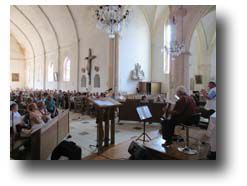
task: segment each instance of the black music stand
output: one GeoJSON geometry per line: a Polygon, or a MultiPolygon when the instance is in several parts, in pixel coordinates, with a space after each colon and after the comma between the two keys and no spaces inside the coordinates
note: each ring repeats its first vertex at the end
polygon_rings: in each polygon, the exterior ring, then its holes
{"type": "Polygon", "coordinates": [[[136,141],[139,140],[143,141],[143,143],[146,142],[150,142],[148,141],[152,139],[151,138],[146,132],[146,122],[148,118],[149,120],[152,116],[152,115],[148,107],[149,106],[140,106],[136,108],[136,110],[138,114],[141,121],[143,121],[143,132],[136,140],[136,141]],[[145,136],[146,138],[146,135],[149,140],[146,140],[145,136]],[[143,135],[143,139],[142,137],[143,135]]]}

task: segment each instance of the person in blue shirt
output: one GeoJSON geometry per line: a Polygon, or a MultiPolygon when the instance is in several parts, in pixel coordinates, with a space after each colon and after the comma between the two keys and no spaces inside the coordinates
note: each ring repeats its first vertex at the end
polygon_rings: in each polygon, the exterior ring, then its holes
{"type": "Polygon", "coordinates": [[[209,87],[208,93],[207,91],[203,89],[204,90],[201,90],[202,95],[207,99],[207,102],[206,109],[211,110],[217,111],[216,110],[216,83],[212,81],[211,80],[208,84],[208,89],[209,87]]]}
{"type": "Polygon", "coordinates": [[[57,114],[57,110],[55,102],[51,96],[49,95],[48,94],[46,101],[45,99],[45,104],[47,109],[50,114],[51,112],[51,116],[52,118],[56,116],[57,114]]]}

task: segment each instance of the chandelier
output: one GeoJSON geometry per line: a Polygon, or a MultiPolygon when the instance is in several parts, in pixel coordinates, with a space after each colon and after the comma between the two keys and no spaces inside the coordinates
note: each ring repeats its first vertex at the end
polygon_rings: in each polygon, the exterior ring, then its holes
{"type": "Polygon", "coordinates": [[[95,13],[97,21],[96,27],[101,30],[107,33],[109,37],[110,38],[114,38],[116,33],[122,32],[121,31],[124,21],[125,23],[126,21],[129,16],[129,10],[124,10],[123,6],[119,5],[100,5],[95,11],[95,13]]]}
{"type": "Polygon", "coordinates": [[[169,48],[168,46],[164,46],[164,48],[167,54],[169,54],[173,57],[177,57],[184,53],[185,53],[185,45],[183,41],[181,43],[175,40],[176,41],[173,41],[171,42],[169,48]]]}
{"type": "Polygon", "coordinates": [[[171,55],[172,59],[186,53],[185,48],[185,44],[183,40],[183,16],[187,15],[186,14],[186,10],[181,6],[179,9],[180,15],[182,15],[182,34],[182,40],[181,42],[177,41],[176,36],[176,25],[175,16],[172,17],[172,21],[170,21],[169,26],[169,34],[168,39],[169,37],[168,46],[163,46],[162,51],[164,51],[165,50],[168,55],[171,55]]]}

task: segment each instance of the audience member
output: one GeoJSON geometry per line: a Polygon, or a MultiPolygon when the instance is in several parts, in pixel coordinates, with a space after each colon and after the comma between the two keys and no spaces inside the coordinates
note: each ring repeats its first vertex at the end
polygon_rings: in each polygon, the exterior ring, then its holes
{"type": "Polygon", "coordinates": [[[46,100],[45,103],[46,107],[48,111],[51,115],[51,118],[55,118],[53,117],[57,116],[58,113],[57,112],[55,101],[53,99],[50,95],[48,95],[46,100]]]}
{"type": "Polygon", "coordinates": [[[140,102],[141,104],[145,104],[149,102],[147,96],[145,95],[144,94],[141,98],[140,102]]]}
{"type": "Polygon", "coordinates": [[[10,127],[14,127],[12,128],[15,133],[17,130],[16,126],[18,125],[22,125],[23,124],[22,119],[22,117],[18,111],[18,105],[15,103],[11,103],[10,108],[10,127]]]}
{"type": "Polygon", "coordinates": [[[40,112],[39,111],[36,104],[35,103],[31,103],[30,105],[29,103],[28,109],[29,113],[29,117],[30,123],[32,126],[36,124],[43,124],[44,122],[42,118],[42,113],[40,112]]]}
{"type": "Polygon", "coordinates": [[[50,120],[51,118],[50,114],[46,108],[44,102],[38,102],[37,105],[39,112],[42,114],[42,118],[44,122],[46,122],[50,120]]]}
{"type": "Polygon", "coordinates": [[[156,99],[155,98],[154,103],[164,103],[164,101],[159,94],[156,99]]]}

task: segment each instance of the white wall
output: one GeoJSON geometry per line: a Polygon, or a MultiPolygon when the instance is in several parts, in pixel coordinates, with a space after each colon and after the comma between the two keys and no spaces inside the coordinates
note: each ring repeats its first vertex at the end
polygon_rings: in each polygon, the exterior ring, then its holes
{"type": "MultiPolygon", "coordinates": [[[[33,59],[27,60],[26,68],[24,70],[27,78],[23,81],[27,88],[31,88],[42,89],[44,86],[44,77],[45,79],[45,89],[77,90],[77,83],[79,83],[79,91],[84,91],[87,89],[80,87],[80,80],[82,75],[81,68],[86,66],[87,62],[84,58],[88,56],[89,48],[93,49],[92,50],[92,54],[97,56],[95,60],[93,60],[92,73],[92,92],[99,92],[104,91],[109,88],[108,76],[109,70],[109,39],[107,34],[97,29],[96,28],[95,24],[92,20],[92,16],[87,9],[83,10],[83,16],[76,15],[77,12],[80,13],[80,9],[76,10],[76,8],[74,12],[75,19],[79,19],[78,30],[78,35],[80,36],[79,43],[79,51],[78,48],[78,44],[75,38],[72,38],[70,44],[60,46],[59,50],[56,48],[46,51],[46,55],[39,54],[33,59]],[[63,79],[63,65],[65,57],[69,57],[71,61],[70,81],[66,83],[63,79]],[[50,63],[54,63],[54,72],[58,72],[58,77],[59,81],[55,81],[51,82],[48,81],[48,67],[50,63]],[[93,79],[96,72],[94,68],[96,65],[100,67],[100,71],[96,73],[100,75],[100,88],[93,88],[93,79]],[[79,82],[77,82],[78,74],[79,70],[79,82]]],[[[65,27],[63,30],[70,29],[65,27]]],[[[22,56],[23,60],[26,56],[22,56]]],[[[73,9],[77,7],[71,7],[73,9]]]]}
{"type": "Polygon", "coordinates": [[[33,88],[34,78],[34,60],[32,59],[28,60],[26,60],[26,71],[25,69],[26,80],[25,87],[30,89],[33,88]]]}
{"type": "Polygon", "coordinates": [[[42,89],[44,84],[44,78],[43,80],[44,74],[44,60],[45,56],[41,55],[39,57],[38,55],[35,59],[35,64],[34,62],[35,68],[35,74],[34,79],[35,77],[34,88],[37,89],[42,89]]]}
{"type": "Polygon", "coordinates": [[[17,41],[12,35],[10,38],[10,87],[13,89],[20,88],[24,88],[25,84],[25,63],[24,52],[26,51],[22,50],[22,49],[20,45],[17,41]],[[18,82],[12,81],[12,73],[18,73],[19,75],[19,80],[18,82]]]}
{"type": "Polygon", "coordinates": [[[200,62],[200,45],[197,32],[194,32],[192,37],[191,42],[190,48],[191,56],[189,56],[189,73],[190,83],[190,87],[192,91],[194,90],[198,90],[202,88],[201,85],[196,85],[195,82],[195,75],[201,75],[198,69],[198,64],[203,62],[200,62]]]}
{"type": "Polygon", "coordinates": [[[131,80],[130,76],[131,70],[133,70],[136,63],[140,63],[145,75],[145,81],[151,81],[151,40],[150,31],[147,23],[143,14],[139,8],[133,6],[133,11],[131,15],[129,23],[125,29],[124,29],[119,41],[119,91],[126,91],[129,93],[135,93],[138,81],[131,80]]]}
{"type": "Polygon", "coordinates": [[[208,48],[204,38],[204,35],[200,34],[200,31],[198,31],[198,27],[193,34],[190,47],[190,51],[192,55],[189,58],[189,65],[190,63],[189,70],[189,75],[190,79],[195,77],[195,75],[202,75],[202,85],[194,85],[194,90],[199,90],[203,88],[207,87],[208,82],[213,80],[214,82],[216,79],[216,51],[215,42],[214,40],[214,45],[208,48]]]}
{"type": "MultiPolygon", "coordinates": [[[[95,55],[96,57],[92,62],[91,86],[91,88],[89,88],[93,92],[102,92],[110,88],[109,85],[109,62],[110,64],[109,55],[109,40],[108,35],[104,32],[96,28],[96,23],[91,11],[87,8],[82,16],[80,18],[78,14],[77,20],[79,33],[80,37],[80,54],[79,75],[80,73],[79,82],[79,90],[82,91],[86,91],[86,88],[81,87],[81,78],[83,74],[86,75],[87,79],[87,86],[89,87],[89,81],[87,73],[82,73],[81,68],[86,68],[88,61],[84,59],[89,55],[89,49],[90,47],[92,51],[92,55],[95,55]],[[95,74],[99,74],[100,76],[100,88],[94,88],[94,78],[95,74]],[[95,66],[99,66],[99,72],[96,72],[94,69],[95,66]]],[[[75,12],[77,12],[76,9],[75,12]]]]}
{"type": "Polygon", "coordinates": [[[11,89],[22,88],[26,87],[25,86],[25,61],[23,60],[24,61],[18,60],[11,60],[10,77],[10,85],[11,89]],[[19,75],[19,81],[17,82],[12,81],[12,79],[11,74],[13,73],[18,73],[19,75]]]}
{"type": "Polygon", "coordinates": [[[210,73],[211,71],[210,76],[210,80],[216,81],[216,46],[214,46],[212,50],[211,57],[211,64],[210,73]]]}

